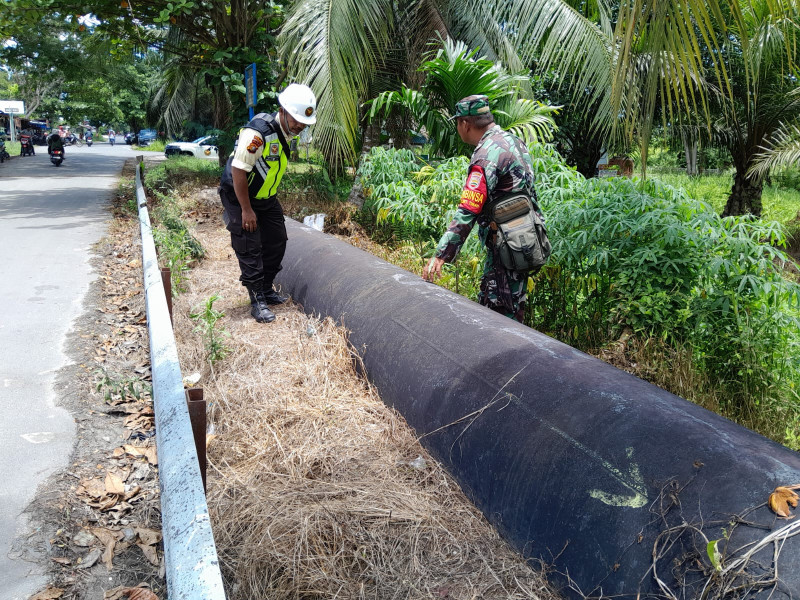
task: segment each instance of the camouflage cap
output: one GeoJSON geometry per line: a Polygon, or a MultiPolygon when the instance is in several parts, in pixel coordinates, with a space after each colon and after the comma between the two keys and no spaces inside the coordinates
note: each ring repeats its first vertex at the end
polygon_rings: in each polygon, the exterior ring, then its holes
{"type": "Polygon", "coordinates": [[[462,99],[456,103],[454,113],[450,120],[460,117],[475,116],[490,113],[488,97],[484,95],[471,95],[462,99]]]}

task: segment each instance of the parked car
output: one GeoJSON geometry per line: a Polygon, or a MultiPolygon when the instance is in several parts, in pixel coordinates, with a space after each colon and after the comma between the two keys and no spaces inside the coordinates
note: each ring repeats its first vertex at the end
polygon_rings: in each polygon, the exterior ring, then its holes
{"type": "Polygon", "coordinates": [[[137,140],[135,143],[139,146],[146,146],[157,138],[157,131],[153,129],[143,129],[138,132],[137,136],[137,140]]]}
{"type": "Polygon", "coordinates": [[[165,148],[165,155],[168,157],[180,155],[194,156],[199,158],[218,159],[217,136],[205,136],[190,142],[171,142],[165,148]]]}

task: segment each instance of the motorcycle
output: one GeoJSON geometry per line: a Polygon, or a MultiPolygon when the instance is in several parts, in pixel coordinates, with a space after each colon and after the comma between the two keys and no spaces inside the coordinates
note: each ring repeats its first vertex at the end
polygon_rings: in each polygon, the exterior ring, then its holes
{"type": "Polygon", "coordinates": [[[68,133],[63,139],[64,145],[75,145],[79,146],[79,147],[83,145],[83,140],[81,140],[73,133],[68,133]]]}
{"type": "Polygon", "coordinates": [[[4,162],[6,159],[10,159],[10,156],[5,147],[5,142],[4,140],[0,140],[0,163],[4,162]]]}
{"type": "Polygon", "coordinates": [[[86,134],[85,139],[86,143],[88,147],[91,147],[93,143],[93,138],[92,134],[88,133],[90,134],[86,134]]]}
{"type": "Polygon", "coordinates": [[[64,154],[63,150],[59,149],[53,149],[50,153],[50,159],[52,163],[56,166],[60,166],[64,159],[64,154]]]}
{"type": "Polygon", "coordinates": [[[20,152],[20,156],[34,156],[35,154],[32,142],[31,137],[23,134],[20,138],[20,143],[21,147],[20,152]]]}
{"type": "Polygon", "coordinates": [[[114,146],[115,142],[115,135],[111,134],[108,137],[109,142],[111,146],[114,146]]]}

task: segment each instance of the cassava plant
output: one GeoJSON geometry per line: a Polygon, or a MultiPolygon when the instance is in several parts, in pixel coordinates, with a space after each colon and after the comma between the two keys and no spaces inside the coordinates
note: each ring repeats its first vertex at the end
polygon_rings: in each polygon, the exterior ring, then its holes
{"type": "Polygon", "coordinates": [[[219,295],[214,294],[207,299],[200,310],[190,313],[190,318],[196,322],[197,324],[194,330],[202,336],[207,354],[207,359],[212,366],[217,362],[226,357],[230,352],[230,348],[225,345],[224,338],[230,334],[223,329],[218,329],[217,325],[220,319],[225,316],[224,312],[218,310],[213,307],[214,302],[220,299],[219,295]]]}

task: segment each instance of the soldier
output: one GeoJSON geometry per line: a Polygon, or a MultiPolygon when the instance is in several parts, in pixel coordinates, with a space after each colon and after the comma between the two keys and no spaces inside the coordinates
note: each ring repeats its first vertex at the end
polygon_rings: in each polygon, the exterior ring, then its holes
{"type": "Polygon", "coordinates": [[[225,210],[223,218],[231,235],[231,245],[237,256],[241,272],[240,281],[248,290],[251,303],[251,315],[259,322],[273,322],[276,316],[268,306],[284,303],[287,299],[273,290],[273,281],[280,269],[286,247],[287,237],[282,208],[276,197],[277,188],[286,169],[290,153],[289,140],[301,133],[306,126],[316,122],[316,100],[311,88],[294,82],[278,95],[279,111],[273,114],[259,113],[242,129],[222,176],[219,192],[225,210]]]}
{"type": "Polygon", "coordinates": [[[524,142],[512,134],[503,130],[495,124],[486,95],[470,95],[456,104],[453,118],[462,141],[476,147],[473,153],[456,215],[439,242],[435,254],[423,271],[424,280],[433,281],[440,276],[443,263],[453,261],[477,221],[479,228],[478,233],[480,241],[488,248],[478,297],[480,304],[522,323],[527,296],[527,273],[507,270],[503,267],[495,250],[494,233],[490,227],[491,220],[486,207],[504,193],[525,191],[535,200],[534,177],[530,155],[524,142]]]}

